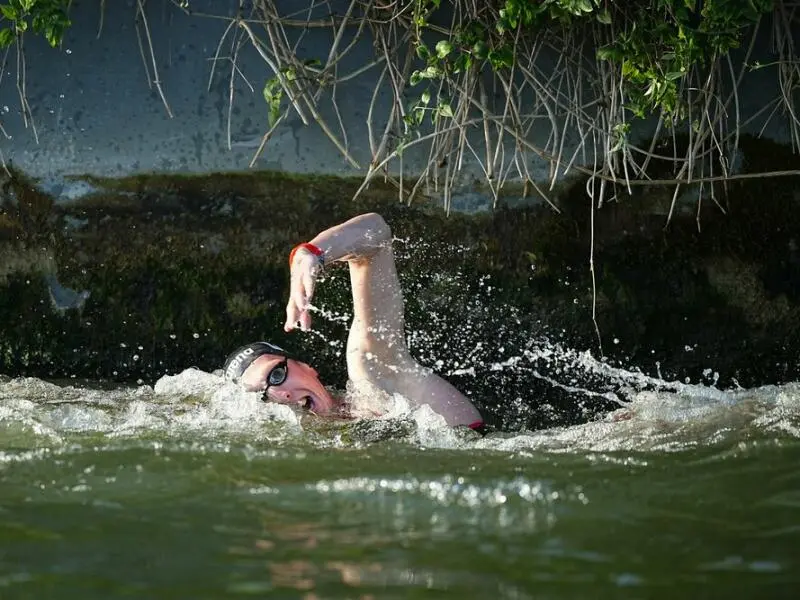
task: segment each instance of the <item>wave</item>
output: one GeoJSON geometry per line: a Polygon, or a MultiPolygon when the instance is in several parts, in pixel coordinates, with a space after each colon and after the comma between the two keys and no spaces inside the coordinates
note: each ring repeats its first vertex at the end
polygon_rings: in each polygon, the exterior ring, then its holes
{"type": "MultiPolygon", "coordinates": [[[[379,418],[332,422],[299,413],[287,406],[263,403],[258,393],[247,392],[216,375],[192,368],[160,379],[153,385],[126,386],[106,389],[97,384],[75,385],[25,378],[0,380],[0,438],[3,446],[30,449],[49,443],[68,444],[87,437],[94,440],[147,439],[178,441],[189,439],[240,441],[255,445],[308,444],[333,448],[396,440],[425,447],[527,453],[677,451],[706,447],[800,438],[800,383],[722,390],[711,384],[692,384],[664,380],[636,371],[613,367],[584,353],[544,343],[537,349],[526,349],[517,359],[492,368],[513,370],[534,369],[538,376],[589,400],[596,394],[615,401],[619,408],[592,421],[578,425],[533,431],[522,430],[493,432],[483,437],[471,431],[448,428],[443,419],[425,406],[413,409],[401,396],[382,399],[386,413],[379,418]],[[573,384],[575,373],[601,382],[600,391],[585,389],[573,384]],[[541,375],[547,366],[555,375],[541,375]]],[[[547,399],[524,399],[526,404],[547,399]]]]}

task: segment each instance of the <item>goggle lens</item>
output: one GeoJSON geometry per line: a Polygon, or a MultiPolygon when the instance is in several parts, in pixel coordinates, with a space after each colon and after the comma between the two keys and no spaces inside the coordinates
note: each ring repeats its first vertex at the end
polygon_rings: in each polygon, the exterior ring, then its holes
{"type": "Polygon", "coordinates": [[[284,362],[275,366],[270,372],[267,379],[269,386],[276,386],[280,385],[284,383],[287,377],[288,373],[287,364],[284,362]]]}

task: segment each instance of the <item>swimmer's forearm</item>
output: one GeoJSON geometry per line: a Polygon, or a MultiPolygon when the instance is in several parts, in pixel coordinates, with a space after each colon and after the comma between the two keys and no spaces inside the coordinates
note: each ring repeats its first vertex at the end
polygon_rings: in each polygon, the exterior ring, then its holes
{"type": "Polygon", "coordinates": [[[326,263],[341,261],[355,260],[372,256],[381,248],[391,243],[392,236],[390,227],[378,213],[369,213],[360,215],[324,231],[309,241],[324,251],[324,259],[326,263]]]}

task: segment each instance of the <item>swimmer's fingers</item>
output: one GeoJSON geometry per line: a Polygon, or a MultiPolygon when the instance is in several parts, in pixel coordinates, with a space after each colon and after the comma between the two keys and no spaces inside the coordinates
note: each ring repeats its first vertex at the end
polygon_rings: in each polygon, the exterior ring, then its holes
{"type": "Polygon", "coordinates": [[[299,326],[304,331],[309,331],[311,324],[311,318],[309,310],[310,303],[313,297],[316,279],[319,272],[319,266],[315,256],[304,253],[298,253],[291,270],[290,281],[290,298],[286,308],[287,318],[284,328],[287,332],[299,326]]]}
{"type": "Polygon", "coordinates": [[[300,313],[300,319],[299,319],[301,331],[309,331],[311,328],[311,314],[309,310],[305,310],[300,313]]]}
{"type": "Polygon", "coordinates": [[[287,318],[283,328],[287,333],[299,327],[302,331],[306,331],[310,330],[311,324],[311,318],[310,311],[306,310],[299,310],[294,303],[290,303],[287,307],[287,318]]]}
{"type": "Polygon", "coordinates": [[[292,288],[290,292],[290,298],[287,303],[286,312],[286,321],[283,329],[288,332],[300,326],[301,330],[306,331],[310,329],[311,321],[310,313],[308,309],[309,303],[309,299],[308,291],[299,279],[292,282],[292,288]]]}
{"type": "Polygon", "coordinates": [[[284,326],[284,330],[288,332],[292,331],[296,326],[299,320],[299,311],[294,301],[290,299],[287,303],[286,310],[286,320],[284,326]]]}
{"type": "Polygon", "coordinates": [[[287,332],[295,328],[304,321],[309,321],[308,317],[303,318],[303,314],[308,312],[305,308],[306,304],[305,299],[305,294],[300,284],[293,281],[292,289],[290,291],[290,297],[286,309],[286,322],[284,328],[287,332]]]}
{"type": "Polygon", "coordinates": [[[298,319],[301,331],[309,331],[311,327],[310,303],[313,296],[314,286],[314,277],[308,272],[302,273],[302,279],[299,285],[299,289],[296,301],[299,311],[298,319]]]}
{"type": "Polygon", "coordinates": [[[304,299],[303,309],[307,309],[313,297],[316,278],[316,273],[311,270],[302,272],[302,284],[304,299]]]}

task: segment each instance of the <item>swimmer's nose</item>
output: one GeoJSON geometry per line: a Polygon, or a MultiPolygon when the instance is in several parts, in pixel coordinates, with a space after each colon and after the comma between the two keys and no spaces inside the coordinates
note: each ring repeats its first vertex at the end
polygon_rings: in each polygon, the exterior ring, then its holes
{"type": "Polygon", "coordinates": [[[291,395],[288,390],[273,390],[271,392],[273,396],[280,400],[291,401],[291,395]]]}

